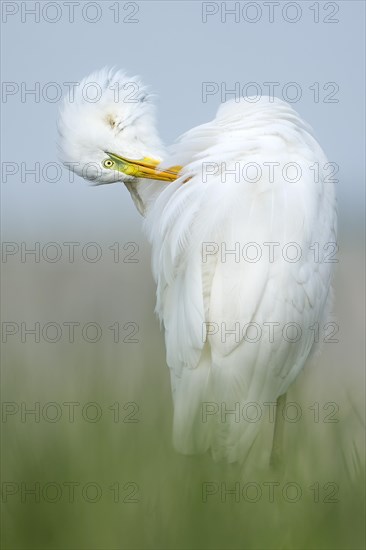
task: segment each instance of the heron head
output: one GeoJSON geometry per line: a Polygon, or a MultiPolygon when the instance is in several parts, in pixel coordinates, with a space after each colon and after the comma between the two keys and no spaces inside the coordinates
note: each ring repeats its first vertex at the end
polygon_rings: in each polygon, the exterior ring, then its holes
{"type": "Polygon", "coordinates": [[[64,100],[59,116],[59,144],[62,161],[68,168],[84,178],[98,184],[113,183],[119,181],[130,184],[137,178],[144,178],[167,181],[172,181],[177,178],[178,170],[158,170],[164,151],[155,126],[155,113],[150,94],[138,77],[129,78],[123,72],[110,69],[103,69],[90,75],[73,88],[64,100]]]}

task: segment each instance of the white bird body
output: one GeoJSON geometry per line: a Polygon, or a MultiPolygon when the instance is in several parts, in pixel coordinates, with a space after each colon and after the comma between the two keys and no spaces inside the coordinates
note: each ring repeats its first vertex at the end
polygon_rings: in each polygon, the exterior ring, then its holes
{"type": "Polygon", "coordinates": [[[157,284],[157,312],[164,325],[168,364],[171,370],[174,399],[174,445],[184,453],[204,452],[211,447],[215,456],[233,461],[243,458],[251,446],[260,428],[260,418],[252,423],[242,418],[243,407],[254,402],[263,419],[266,415],[265,403],[273,402],[284,393],[303,367],[314,345],[314,325],[322,321],[330,307],[332,263],[317,262],[314,252],[315,244],[322,252],[328,244],[336,242],[336,215],[334,185],[326,182],[324,169],[327,159],[308,128],[286,103],[264,97],[256,104],[243,99],[238,103],[231,101],[221,106],[215,119],[190,131],[183,137],[170,158],[165,158],[164,165],[181,164],[184,168],[180,178],[167,186],[147,212],[147,222],[153,249],[153,269],[157,284]],[[293,182],[282,176],[282,168],[290,162],[302,168],[299,181],[293,182]],[[243,170],[251,164],[261,168],[255,182],[243,179],[243,170]],[[249,261],[242,253],[248,243],[255,243],[251,258],[261,255],[257,261],[249,261]],[[218,168],[214,174],[204,177],[202,166],[209,162],[218,168]],[[280,165],[272,178],[267,167],[272,162],[280,165]],[[243,338],[243,331],[248,322],[255,333],[243,338]],[[216,413],[203,418],[203,406],[216,413]],[[314,163],[319,166],[319,182],[314,175],[314,163]],[[295,331],[301,329],[301,339],[291,332],[291,323],[295,331]],[[237,414],[225,414],[225,410],[240,411],[240,421],[237,414]],[[298,261],[290,261],[298,256],[300,248],[301,256],[298,261]]]}
{"type": "MultiPolygon", "coordinates": [[[[323,322],[331,306],[332,264],[316,258],[316,248],[322,255],[328,244],[336,242],[336,207],[334,185],[326,179],[326,157],[307,126],[290,106],[280,100],[263,97],[258,103],[249,98],[223,103],[213,121],[190,130],[167,155],[152,128],[153,142],[147,146],[149,133],[145,127],[142,156],[153,154],[165,159],[160,168],[175,165],[183,167],[177,179],[171,183],[129,178],[113,171],[113,176],[104,174],[101,181],[120,179],[126,183],[139,209],[146,217],[145,227],[152,246],[153,273],[157,283],[157,312],[164,327],[168,364],[170,368],[174,405],[173,442],[178,451],[188,454],[203,453],[210,448],[215,458],[233,461],[244,460],[260,430],[261,422],[267,418],[265,404],[272,403],[285,392],[303,367],[314,347],[314,324],[323,322]],[[241,418],[242,409],[251,403],[261,413],[256,422],[241,418]],[[301,167],[301,177],[295,182],[290,166],[301,167]],[[301,337],[296,339],[290,330],[301,330],[301,337]],[[253,165],[258,177],[247,177],[253,165]],[[256,330],[256,335],[245,333],[245,327],[256,330]],[[257,261],[251,261],[253,254],[261,254],[257,261]]],[[[77,158],[80,152],[76,151],[67,135],[70,125],[67,105],[61,121],[63,140],[69,139],[69,146],[63,143],[64,158],[77,158]]],[[[124,143],[112,138],[116,125],[112,125],[107,138],[101,137],[109,143],[99,147],[102,158],[107,150],[128,156],[124,143]]],[[[125,105],[119,104],[116,117],[123,120],[125,105]]],[[[154,124],[149,113],[147,128],[154,124]]],[[[145,124],[141,113],[140,124],[145,124]]]]}

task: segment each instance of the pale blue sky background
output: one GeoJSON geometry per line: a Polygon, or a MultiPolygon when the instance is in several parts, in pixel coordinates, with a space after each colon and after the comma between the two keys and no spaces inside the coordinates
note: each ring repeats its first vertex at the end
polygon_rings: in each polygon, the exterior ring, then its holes
{"type": "MultiPolygon", "coordinates": [[[[82,20],[81,10],[86,1],[75,7],[75,22],[69,24],[67,8],[59,1],[61,19],[53,24],[46,21],[35,23],[33,16],[26,16],[26,23],[21,22],[21,12],[9,17],[2,25],[2,79],[32,86],[39,80],[41,87],[50,82],[56,82],[64,89],[63,82],[79,80],[93,70],[108,65],[124,68],[130,74],[140,74],[158,95],[158,122],[163,139],[169,144],[182,132],[213,117],[220,103],[219,93],[203,104],[201,97],[202,81],[225,82],[229,89],[236,83],[278,81],[282,85],[295,80],[302,88],[304,97],[294,106],[312,126],[329,159],[340,164],[339,200],[342,223],[348,225],[362,216],[364,189],[364,101],[365,95],[364,68],[364,1],[330,3],[339,6],[338,24],[325,24],[323,18],[332,14],[323,1],[319,3],[320,23],[314,23],[313,2],[300,2],[302,13],[301,20],[294,24],[285,22],[276,8],[274,23],[268,23],[268,10],[262,3],[262,17],[257,23],[235,22],[232,16],[222,23],[219,14],[208,18],[207,24],[202,22],[202,2],[138,1],[137,23],[114,23],[111,7],[115,2],[99,2],[103,17],[94,24],[82,20]],[[313,93],[308,87],[315,83],[337,82],[339,103],[315,103],[313,93]]],[[[71,185],[66,175],[57,183],[21,183],[16,176],[2,184],[3,220],[6,238],[17,235],[50,240],[54,232],[68,238],[85,229],[90,239],[97,238],[104,232],[113,235],[140,231],[140,221],[126,191],[118,185],[91,188],[79,178],[71,185]]],[[[56,122],[59,103],[35,102],[32,96],[23,104],[18,93],[3,104],[2,153],[3,161],[25,162],[30,167],[37,161],[42,164],[57,160],[56,139],[56,122]]],[[[134,9],[120,2],[121,19],[134,9]]],[[[92,18],[95,12],[90,8],[89,14],[92,18]]],[[[30,9],[35,2],[26,2],[30,9]]],[[[49,17],[55,16],[50,8],[49,17]]]]}

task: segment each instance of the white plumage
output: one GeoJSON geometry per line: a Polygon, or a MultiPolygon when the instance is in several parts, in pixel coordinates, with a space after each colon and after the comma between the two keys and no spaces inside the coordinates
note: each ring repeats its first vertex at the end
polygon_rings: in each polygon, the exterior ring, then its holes
{"type": "MultiPolygon", "coordinates": [[[[156,155],[164,160],[159,170],[176,164],[182,167],[178,178],[171,183],[129,179],[121,172],[112,172],[114,178],[126,182],[132,194],[137,193],[146,219],[147,234],[152,244],[153,273],[157,283],[157,312],[164,327],[168,364],[170,368],[174,403],[174,446],[183,453],[201,453],[211,449],[215,458],[224,458],[230,461],[244,460],[266,418],[264,404],[275,400],[285,392],[303,367],[314,347],[314,323],[322,323],[331,306],[332,263],[315,260],[314,245],[322,252],[327,244],[336,241],[336,211],[334,185],[326,180],[325,166],[327,159],[307,126],[290,106],[280,100],[264,97],[254,103],[250,97],[228,102],[220,107],[214,120],[188,131],[169,153],[165,153],[154,132],[150,144],[148,134],[140,128],[152,124],[150,114],[140,113],[138,104],[133,108],[141,126],[135,125],[133,115],[125,115],[125,104],[119,103],[115,112],[119,120],[132,117],[129,139],[136,132],[144,136],[142,150],[131,152],[126,143],[116,140],[102,146],[103,132],[95,125],[95,138],[86,154],[90,161],[101,161],[101,150],[135,158],[156,155]],[[249,403],[256,403],[263,415],[257,422],[238,421],[234,414],[220,415],[221,410],[241,410],[249,403]],[[261,332],[260,339],[243,338],[243,330],[247,323],[261,332]],[[242,255],[249,242],[261,257],[255,262],[242,255]],[[283,330],[289,323],[301,328],[301,338],[295,341],[291,330],[284,335],[283,330]],[[208,403],[220,411],[205,418],[203,412],[208,403]],[[297,261],[289,261],[300,248],[301,256],[297,261]],[[302,172],[297,182],[291,167],[302,172]],[[258,177],[247,177],[253,167],[258,177]],[[319,169],[319,182],[315,176],[315,164],[319,169]],[[228,253],[224,251],[239,250],[241,255],[228,253]],[[95,148],[100,135],[101,145],[95,148]],[[224,332],[236,329],[234,334],[224,332]]],[[[79,153],[69,140],[71,123],[64,124],[70,115],[80,127],[86,114],[79,104],[73,112],[66,102],[62,117],[62,148],[77,157],[79,153]]],[[[94,110],[96,117],[107,111],[103,103],[94,110]]]]}
{"type": "Polygon", "coordinates": [[[278,100],[271,104],[266,96],[256,103],[230,101],[220,108],[215,120],[188,132],[177,146],[173,159],[167,158],[164,164],[181,164],[184,168],[182,176],[160,194],[147,216],[153,248],[153,267],[157,285],[157,310],[164,324],[168,363],[171,369],[175,396],[174,439],[176,447],[183,452],[203,452],[210,446],[217,456],[235,460],[245,455],[260,427],[260,423],[238,422],[234,415],[227,415],[223,423],[221,415],[215,415],[210,424],[201,422],[202,402],[213,402],[232,410],[253,401],[263,409],[263,403],[276,401],[296,377],[310,354],[314,341],[313,324],[321,321],[330,301],[331,263],[315,263],[312,245],[319,243],[320,251],[328,243],[335,242],[335,202],[333,185],[325,183],[322,172],[318,184],[310,167],[317,162],[322,169],[328,161],[305,125],[289,106],[278,100]],[[279,162],[281,168],[292,161],[302,168],[302,177],[297,183],[291,183],[278,176],[271,184],[264,163],[279,162]],[[237,322],[241,329],[247,323],[258,323],[263,335],[257,343],[226,336],[221,327],[232,330],[237,322]],[[241,251],[247,243],[258,243],[263,252],[261,260],[251,263],[227,253],[222,262],[221,249],[234,250],[237,242],[241,251]],[[262,167],[262,177],[254,183],[238,179],[235,163],[243,167],[250,162],[262,167]],[[302,328],[302,338],[291,344],[283,338],[282,331],[287,322],[302,328]],[[302,256],[298,262],[284,261],[282,250],[290,242],[298,243],[302,256]],[[202,243],[217,243],[219,250],[206,264],[202,262],[202,243]],[[219,172],[203,181],[202,164],[206,162],[215,163],[221,168],[219,172]],[[208,338],[205,348],[201,330],[206,322],[221,329],[208,338]],[[269,246],[263,243],[276,243],[274,262],[268,261],[269,246]],[[274,341],[270,342],[265,323],[274,323],[274,341]],[[226,170],[226,183],[222,178],[226,170]]]}

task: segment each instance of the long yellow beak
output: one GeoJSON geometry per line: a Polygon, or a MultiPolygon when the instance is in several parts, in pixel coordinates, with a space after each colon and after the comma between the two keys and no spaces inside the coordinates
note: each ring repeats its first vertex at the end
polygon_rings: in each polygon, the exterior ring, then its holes
{"type": "Polygon", "coordinates": [[[161,161],[149,157],[145,157],[141,159],[130,159],[117,155],[113,153],[107,152],[108,157],[103,163],[104,167],[112,170],[116,170],[122,172],[127,175],[133,176],[137,178],[144,178],[172,182],[177,179],[182,168],[181,166],[175,166],[168,168],[170,169],[158,170],[157,167],[161,161]]]}

